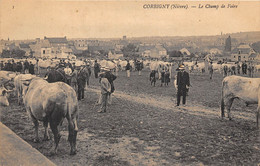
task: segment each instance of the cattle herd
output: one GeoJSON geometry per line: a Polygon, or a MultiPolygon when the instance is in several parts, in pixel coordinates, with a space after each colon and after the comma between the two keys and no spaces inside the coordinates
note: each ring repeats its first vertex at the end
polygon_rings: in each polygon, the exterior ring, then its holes
{"type": "MultiPolygon", "coordinates": [[[[56,153],[60,137],[58,128],[66,117],[68,124],[68,128],[69,134],[68,138],[71,148],[70,154],[76,154],[76,141],[78,126],[77,128],[79,90],[72,86],[72,82],[69,81],[72,76],[66,76],[65,67],[66,65],[73,71],[78,69],[80,71],[86,70],[85,76],[78,74],[78,77],[84,77],[83,82],[88,83],[91,72],[95,67],[95,63],[99,64],[99,68],[106,67],[118,74],[118,71],[123,71],[129,62],[131,66],[131,70],[140,70],[145,69],[150,71],[150,82],[155,85],[156,79],[165,80],[167,74],[168,79],[174,78],[172,71],[176,70],[180,64],[184,64],[187,71],[198,75],[207,72],[209,63],[206,61],[199,62],[195,61],[189,62],[168,62],[157,60],[118,60],[96,59],[84,59],[63,60],[55,59],[18,59],[2,58],[0,65],[1,69],[0,74],[0,104],[4,106],[9,106],[10,92],[16,91],[18,104],[23,104],[26,110],[33,122],[35,127],[35,142],[39,142],[38,133],[39,120],[43,122],[45,129],[44,139],[48,140],[49,136],[47,128],[49,123],[54,136],[55,146],[53,152],[56,153]]],[[[221,117],[225,116],[224,110],[227,109],[228,118],[231,119],[230,110],[234,99],[240,99],[247,104],[258,104],[256,120],[258,126],[260,107],[260,78],[253,78],[255,73],[260,69],[260,65],[254,65],[243,63],[233,63],[229,62],[223,63],[212,62],[213,71],[223,74],[221,105],[221,117]],[[244,76],[236,76],[236,74],[244,74],[244,76]]],[[[81,85],[77,84],[79,89],[82,85],[84,90],[85,84],[81,85]]],[[[77,80],[82,79],[77,77],[77,80]]]]}

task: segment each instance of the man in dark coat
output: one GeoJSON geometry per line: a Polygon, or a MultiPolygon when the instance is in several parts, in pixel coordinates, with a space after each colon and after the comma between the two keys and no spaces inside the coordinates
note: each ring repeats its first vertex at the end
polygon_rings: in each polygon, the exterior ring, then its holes
{"type": "Polygon", "coordinates": [[[30,62],[29,69],[29,73],[31,74],[35,74],[34,69],[34,64],[33,66],[32,62],[30,62]]]}
{"type": "Polygon", "coordinates": [[[187,89],[189,88],[190,84],[189,74],[184,70],[184,65],[181,65],[179,68],[180,71],[177,74],[177,84],[176,82],[177,86],[177,105],[178,107],[180,103],[180,99],[182,95],[183,97],[183,98],[182,102],[184,106],[186,103],[186,97],[187,89]]]}
{"type": "Polygon", "coordinates": [[[247,74],[247,64],[244,62],[242,65],[242,72],[243,74],[247,74]]]}
{"type": "Polygon", "coordinates": [[[88,70],[85,66],[81,66],[80,70],[78,72],[78,77],[77,81],[78,87],[78,100],[84,99],[84,89],[86,85],[86,83],[89,78],[89,74],[88,70]]]}
{"type": "Polygon", "coordinates": [[[22,69],[23,67],[21,62],[17,62],[17,64],[16,71],[21,73],[22,71],[22,69]]]}
{"type": "Polygon", "coordinates": [[[30,65],[28,61],[27,62],[27,58],[24,63],[24,73],[27,74],[29,73],[29,67],[30,65]]]}
{"type": "Polygon", "coordinates": [[[12,60],[12,64],[13,70],[11,71],[16,72],[17,70],[17,64],[13,61],[15,60],[12,60]]]}
{"type": "Polygon", "coordinates": [[[127,64],[125,68],[127,73],[127,77],[130,78],[130,72],[131,66],[128,60],[127,63],[127,64]]]}
{"type": "Polygon", "coordinates": [[[151,86],[153,83],[155,87],[156,79],[156,71],[154,70],[152,70],[150,74],[150,78],[151,86]]]}
{"type": "Polygon", "coordinates": [[[98,74],[100,71],[100,66],[97,62],[97,60],[95,60],[94,66],[94,70],[95,78],[98,78],[98,74]]]}

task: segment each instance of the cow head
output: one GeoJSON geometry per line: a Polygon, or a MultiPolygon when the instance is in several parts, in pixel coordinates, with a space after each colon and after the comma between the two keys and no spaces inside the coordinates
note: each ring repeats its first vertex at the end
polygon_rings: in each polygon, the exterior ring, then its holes
{"type": "Polygon", "coordinates": [[[5,87],[0,87],[0,105],[7,106],[9,106],[9,102],[8,100],[7,93],[10,91],[4,88],[5,87]]]}
{"type": "Polygon", "coordinates": [[[22,84],[23,88],[22,87],[23,91],[22,93],[23,99],[23,101],[26,95],[30,84],[30,80],[24,80],[22,84]]]}

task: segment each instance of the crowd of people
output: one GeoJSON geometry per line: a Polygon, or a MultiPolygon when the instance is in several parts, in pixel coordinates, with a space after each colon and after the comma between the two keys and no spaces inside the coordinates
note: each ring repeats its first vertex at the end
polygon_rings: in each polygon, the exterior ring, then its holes
{"type": "Polygon", "coordinates": [[[26,73],[26,74],[30,73],[31,74],[35,74],[35,65],[31,63],[33,62],[28,62],[27,58],[23,63],[19,61],[19,62],[16,63],[14,60],[8,60],[8,61],[4,63],[4,61],[2,61],[0,62],[0,66],[1,70],[17,72],[22,73],[26,73]]]}
{"type": "Polygon", "coordinates": [[[229,75],[240,75],[242,72],[242,75],[248,75],[250,77],[254,77],[255,71],[256,70],[254,65],[245,61],[241,64],[237,62],[236,64],[230,67],[228,67],[228,66],[224,64],[223,67],[223,76],[225,77],[229,75]]]}

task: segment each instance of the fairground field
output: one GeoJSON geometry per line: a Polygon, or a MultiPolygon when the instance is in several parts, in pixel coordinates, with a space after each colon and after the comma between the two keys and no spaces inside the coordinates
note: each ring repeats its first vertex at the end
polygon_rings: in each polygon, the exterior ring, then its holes
{"type": "MultiPolygon", "coordinates": [[[[232,112],[233,120],[221,119],[220,114],[221,82],[223,78],[220,73],[214,73],[212,81],[207,74],[191,74],[190,76],[192,87],[190,88],[186,106],[175,107],[176,103],[176,91],[173,85],[172,79],[169,86],[160,86],[160,81],[158,80],[155,87],[151,86],[149,80],[149,71],[143,71],[142,76],[138,76],[138,72],[132,72],[131,78],[126,78],[126,74],[123,70],[115,81],[116,92],[113,96],[113,100],[106,113],[97,113],[100,106],[94,104],[97,102],[99,94],[99,87],[98,80],[92,75],[90,81],[90,85],[85,92],[85,99],[79,102],[79,118],[78,122],[79,130],[77,142],[78,148],[78,153],[74,156],[69,155],[70,148],[67,139],[67,121],[65,120],[61,129],[62,137],[59,146],[58,154],[54,156],[50,156],[50,149],[53,144],[53,140],[45,142],[33,143],[34,133],[33,126],[26,113],[23,106],[18,106],[16,97],[10,99],[10,107],[1,109],[1,121],[22,138],[58,165],[97,165],[101,166],[122,165],[239,165],[260,165],[260,129],[256,129],[256,122],[255,113],[257,106],[253,105],[246,107],[246,105],[240,101],[235,101],[232,108],[232,112]]],[[[40,138],[43,138],[43,128],[41,124],[40,129],[40,138]]],[[[259,78],[260,73],[256,73],[259,78]]]]}

